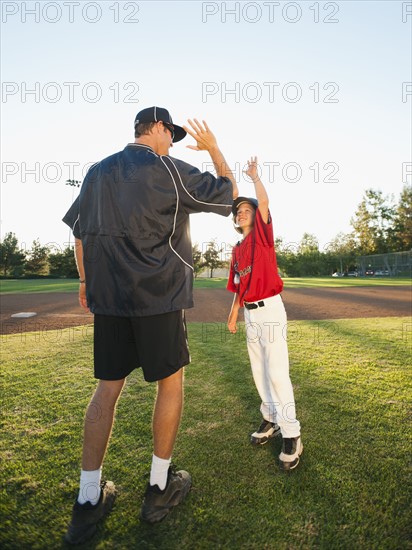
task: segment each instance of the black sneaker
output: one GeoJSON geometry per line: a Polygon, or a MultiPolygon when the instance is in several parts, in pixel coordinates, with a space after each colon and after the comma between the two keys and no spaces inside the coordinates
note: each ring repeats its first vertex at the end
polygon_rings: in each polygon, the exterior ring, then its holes
{"type": "Polygon", "coordinates": [[[155,523],[161,521],[170,511],[174,507],[181,503],[188,493],[191,487],[191,477],[189,473],[183,470],[175,472],[169,467],[167,484],[165,488],[162,492],[157,485],[152,486],[148,483],[145,493],[144,499],[141,510],[141,518],[150,523],[155,523]]]}
{"type": "Polygon", "coordinates": [[[277,437],[281,432],[280,427],[275,423],[270,422],[264,419],[263,419],[257,431],[251,434],[250,440],[253,445],[262,445],[266,443],[269,439],[277,437]]]}
{"type": "Polygon", "coordinates": [[[279,457],[280,467],[287,471],[296,468],[299,463],[300,457],[303,451],[303,445],[301,441],[301,437],[300,436],[293,438],[283,438],[282,451],[279,457]]]}
{"type": "Polygon", "coordinates": [[[96,505],[92,505],[89,501],[81,505],[77,500],[73,507],[72,515],[72,519],[65,536],[65,541],[70,544],[82,544],[91,538],[95,534],[97,527],[97,523],[108,514],[112,507],[116,496],[116,490],[112,481],[103,481],[101,484],[101,491],[99,499],[96,505]]]}

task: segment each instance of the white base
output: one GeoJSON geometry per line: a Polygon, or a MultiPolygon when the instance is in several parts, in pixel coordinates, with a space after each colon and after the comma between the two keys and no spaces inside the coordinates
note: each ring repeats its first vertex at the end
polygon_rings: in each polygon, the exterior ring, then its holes
{"type": "Polygon", "coordinates": [[[13,314],[12,313],[11,318],[28,318],[36,316],[38,314],[35,312],[21,312],[19,313],[13,314]]]}

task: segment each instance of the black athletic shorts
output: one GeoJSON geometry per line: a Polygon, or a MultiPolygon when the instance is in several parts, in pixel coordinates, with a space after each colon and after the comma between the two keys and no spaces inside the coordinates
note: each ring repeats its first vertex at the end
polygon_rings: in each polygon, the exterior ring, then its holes
{"type": "Polygon", "coordinates": [[[165,378],[173,374],[191,362],[188,347],[186,325],[184,311],[175,311],[169,313],[144,317],[120,317],[95,314],[94,319],[94,378],[105,380],[119,380],[125,378],[136,368],[142,367],[145,380],[151,382],[165,378]]]}

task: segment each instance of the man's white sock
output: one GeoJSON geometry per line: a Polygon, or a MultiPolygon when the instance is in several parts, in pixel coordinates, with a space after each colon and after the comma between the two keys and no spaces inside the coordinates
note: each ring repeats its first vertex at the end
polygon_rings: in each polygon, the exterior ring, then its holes
{"type": "Polygon", "coordinates": [[[92,505],[97,504],[100,496],[101,488],[100,490],[101,472],[102,468],[92,471],[81,470],[80,483],[80,487],[79,494],[77,499],[80,504],[84,504],[85,502],[90,501],[92,505]]]}
{"type": "Polygon", "coordinates": [[[158,485],[159,489],[162,490],[166,487],[168,470],[171,462],[171,458],[165,459],[160,458],[153,454],[152,461],[151,471],[150,476],[150,485],[158,485]]]}

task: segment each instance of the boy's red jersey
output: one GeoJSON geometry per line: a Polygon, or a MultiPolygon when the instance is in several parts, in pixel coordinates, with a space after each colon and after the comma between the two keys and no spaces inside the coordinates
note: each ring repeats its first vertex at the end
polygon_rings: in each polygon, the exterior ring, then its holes
{"type": "Polygon", "coordinates": [[[283,288],[283,282],[278,273],[276,254],[274,246],[273,228],[270,213],[268,223],[264,222],[257,208],[253,230],[240,242],[233,248],[231,264],[227,289],[239,294],[240,306],[244,306],[244,301],[255,302],[279,294],[283,288]]]}

